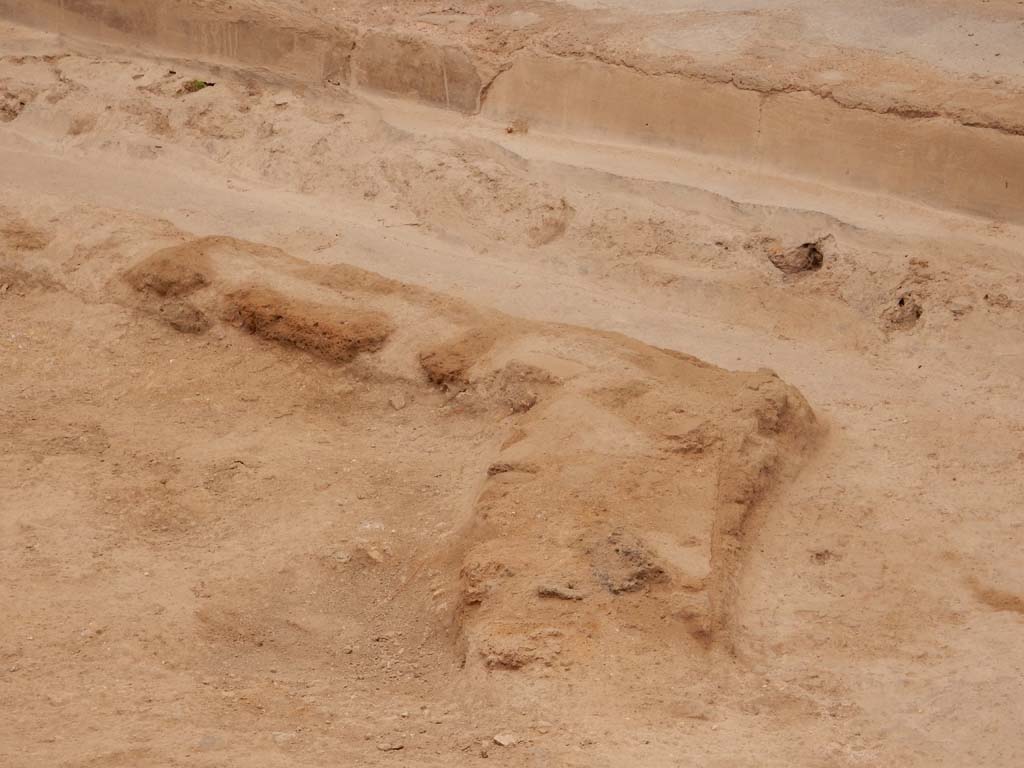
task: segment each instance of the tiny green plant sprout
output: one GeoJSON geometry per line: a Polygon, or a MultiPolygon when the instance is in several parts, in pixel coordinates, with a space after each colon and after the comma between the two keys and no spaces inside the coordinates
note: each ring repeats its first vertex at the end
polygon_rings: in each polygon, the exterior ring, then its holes
{"type": "Polygon", "coordinates": [[[194,79],[186,82],[182,87],[182,92],[189,94],[197,92],[204,89],[215,85],[215,83],[198,79],[194,79]]]}

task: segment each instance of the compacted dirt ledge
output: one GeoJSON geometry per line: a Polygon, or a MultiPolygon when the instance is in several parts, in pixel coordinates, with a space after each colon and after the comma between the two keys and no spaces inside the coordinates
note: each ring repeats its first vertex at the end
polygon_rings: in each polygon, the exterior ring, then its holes
{"type": "MultiPolygon", "coordinates": [[[[1024,129],[1024,110],[1019,97],[1024,87],[1024,61],[1020,56],[1019,10],[1015,2],[970,4],[914,0],[824,9],[796,0],[755,0],[712,12],[689,0],[593,3],[512,1],[499,3],[464,0],[442,4],[410,1],[383,4],[358,0],[240,0],[231,4],[194,0],[157,5],[137,0],[2,0],[0,11],[10,18],[33,21],[67,33],[104,31],[158,44],[242,57],[252,63],[325,56],[318,44],[327,43],[336,62],[325,67],[327,77],[347,72],[341,64],[351,57],[366,60],[368,84],[400,78],[397,70],[421,68],[420,77],[432,77],[441,64],[436,48],[471,60],[473,74],[450,71],[451,83],[468,87],[471,76],[484,91],[520,52],[542,53],[620,65],[649,75],[678,74],[764,93],[806,91],[848,107],[912,117],[947,116],[963,123],[1019,133],[1024,129]]],[[[456,108],[472,109],[473,101],[469,94],[451,101],[456,108]]]]}
{"type": "Polygon", "coordinates": [[[928,204],[1019,222],[1024,220],[1024,61],[1018,61],[1024,33],[1001,7],[956,14],[915,0],[897,8],[880,3],[875,21],[864,24],[866,9],[836,18],[836,11],[776,1],[711,16],[691,4],[624,3],[594,10],[567,3],[460,4],[400,3],[380,7],[377,3],[243,0],[228,6],[196,0],[156,5],[138,0],[101,0],[85,3],[50,0],[2,0],[0,14],[64,33],[146,44],[172,53],[203,56],[245,66],[264,66],[311,83],[351,84],[517,125],[596,139],[636,142],[701,153],[830,184],[898,195],[928,204]],[[897,45],[874,42],[891,34],[897,45]]]}

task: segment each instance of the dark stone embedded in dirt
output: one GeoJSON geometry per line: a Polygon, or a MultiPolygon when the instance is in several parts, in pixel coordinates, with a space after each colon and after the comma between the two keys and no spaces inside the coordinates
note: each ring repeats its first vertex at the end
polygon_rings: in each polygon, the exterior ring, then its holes
{"type": "Polygon", "coordinates": [[[576,589],[571,585],[564,585],[546,584],[538,587],[537,592],[538,596],[573,601],[578,601],[583,599],[583,594],[576,589]]]}
{"type": "Polygon", "coordinates": [[[891,330],[908,330],[916,325],[923,313],[923,307],[911,293],[899,295],[894,305],[887,308],[882,314],[883,321],[891,330]]]}
{"type": "Polygon", "coordinates": [[[807,242],[786,251],[773,251],[769,253],[769,259],[776,268],[787,274],[796,274],[820,269],[823,265],[824,257],[821,247],[824,241],[819,240],[812,242],[807,242]]]}
{"type": "Polygon", "coordinates": [[[517,473],[536,474],[540,471],[537,466],[531,463],[515,462],[497,462],[492,464],[488,467],[487,474],[492,477],[498,475],[508,473],[517,473]]]}

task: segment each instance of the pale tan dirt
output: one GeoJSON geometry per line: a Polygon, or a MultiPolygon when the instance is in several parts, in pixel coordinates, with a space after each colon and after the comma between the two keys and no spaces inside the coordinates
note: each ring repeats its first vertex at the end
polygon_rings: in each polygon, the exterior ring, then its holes
{"type": "MultiPolygon", "coordinates": [[[[300,79],[240,64],[147,55],[0,22],[0,605],[0,765],[35,766],[1015,766],[1024,763],[1024,565],[1020,511],[1024,502],[1024,286],[1020,226],[742,168],[722,169],[646,146],[601,145],[300,79]]],[[[522,3],[501,13],[577,14],[571,7],[522,3]]],[[[1011,14],[1014,7],[994,2],[980,14],[1011,14]]]]}

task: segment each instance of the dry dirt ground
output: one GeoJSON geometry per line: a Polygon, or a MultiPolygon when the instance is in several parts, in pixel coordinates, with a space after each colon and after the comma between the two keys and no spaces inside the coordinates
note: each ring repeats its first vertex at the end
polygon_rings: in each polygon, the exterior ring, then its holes
{"type": "MultiPolygon", "coordinates": [[[[1020,218],[970,216],[901,199],[672,154],[662,146],[603,144],[325,82],[313,84],[265,68],[134,50],[0,22],[0,604],[0,764],[7,766],[823,766],[1016,766],[1024,763],[1024,549],[1021,544],[1024,497],[1024,286],[1020,218]]],[[[616,10],[522,3],[496,15],[563,15],[638,33],[616,10]]],[[[995,80],[947,108],[1003,110],[982,127],[1010,142],[1015,104],[999,107],[995,80]]],[[[971,17],[1002,23],[1015,6],[994,2],[971,17]]],[[[903,19],[948,18],[949,3],[934,3],[903,19]]],[[[871,55],[908,58],[907,44],[889,41],[871,55]]],[[[1022,65],[1003,63],[983,76],[1015,80],[1022,65]]],[[[950,93],[968,75],[945,72],[950,93]]],[[[937,63],[914,49],[931,78],[937,63]]],[[[976,81],[983,64],[963,57],[976,81]]]]}

